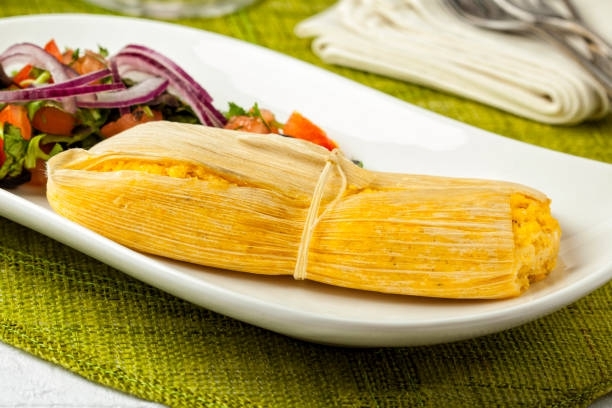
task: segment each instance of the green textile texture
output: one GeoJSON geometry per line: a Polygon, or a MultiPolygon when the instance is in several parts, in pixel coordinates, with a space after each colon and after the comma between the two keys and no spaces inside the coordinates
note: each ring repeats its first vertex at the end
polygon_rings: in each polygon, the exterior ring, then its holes
{"type": "MultiPolygon", "coordinates": [[[[68,369],[91,380],[172,407],[583,407],[612,389],[612,283],[553,314],[517,328],[471,340],[425,347],[353,349],[325,346],[299,341],[219,315],[157,290],[76,251],[6,219],[0,217],[0,340],[68,369]]],[[[296,1],[266,0],[228,17],[212,19],[184,19],[179,23],[218,32],[268,47],[320,66],[430,110],[518,140],[612,164],[612,116],[596,122],[570,127],[556,127],[539,124],[448,94],[346,68],[325,66],[310,52],[310,42],[291,35],[295,23],[332,5],[330,0],[296,1]]],[[[1,0],[0,17],[49,12],[109,12],[76,0],[1,0]]]]}

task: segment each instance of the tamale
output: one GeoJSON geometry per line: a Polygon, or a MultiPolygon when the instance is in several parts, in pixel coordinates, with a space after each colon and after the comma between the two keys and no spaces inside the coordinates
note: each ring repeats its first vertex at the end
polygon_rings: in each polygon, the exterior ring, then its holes
{"type": "Polygon", "coordinates": [[[550,209],[550,199],[541,192],[527,186],[503,181],[372,171],[357,166],[337,149],[331,152],[312,143],[276,135],[262,135],[195,125],[164,122],[142,124],[93,146],[90,150],[70,149],[48,160],[47,198],[55,212],[121,244],[142,252],[207,266],[257,274],[286,275],[344,287],[395,294],[449,298],[493,299],[517,296],[550,273],[556,263],[561,231],[550,209]]]}

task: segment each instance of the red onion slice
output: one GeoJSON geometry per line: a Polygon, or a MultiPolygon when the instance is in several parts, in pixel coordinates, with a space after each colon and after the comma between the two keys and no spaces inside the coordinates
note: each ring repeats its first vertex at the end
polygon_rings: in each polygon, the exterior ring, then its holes
{"type": "Polygon", "coordinates": [[[92,108],[126,108],[135,105],[146,103],[151,101],[163,93],[166,89],[169,81],[167,79],[159,77],[151,77],[140,82],[131,87],[122,89],[117,91],[97,93],[86,99],[78,99],[77,103],[79,107],[92,108]]]}
{"type": "Polygon", "coordinates": [[[142,45],[134,44],[129,44],[122,49],[123,52],[129,52],[142,55],[148,58],[152,58],[158,61],[169,71],[175,74],[176,77],[181,79],[188,83],[199,96],[201,98],[211,103],[213,99],[207,91],[190,75],[181,67],[169,58],[166,56],[152,49],[142,45]]]}
{"type": "Polygon", "coordinates": [[[93,83],[94,82],[103,79],[107,77],[112,76],[111,70],[107,68],[102,69],[98,70],[74,77],[66,81],[61,83],[66,86],[79,86],[93,83]]]}
{"type": "MultiPolygon", "coordinates": [[[[0,63],[3,67],[15,63],[23,63],[32,65],[49,71],[55,83],[63,82],[77,75],[74,70],[58,61],[55,57],[39,46],[31,43],[25,43],[17,43],[6,49],[0,56],[0,63]]],[[[67,98],[62,100],[65,109],[70,112],[76,111],[76,106],[74,98],[67,98]]]]}
{"type": "MultiPolygon", "coordinates": [[[[119,83],[123,82],[122,81],[116,62],[114,59],[109,59],[109,66],[112,73],[113,81],[119,83]]],[[[128,107],[119,107],[120,116],[126,114],[130,112],[130,108],[128,107]]]]}
{"type": "Polygon", "coordinates": [[[0,56],[0,64],[7,66],[14,63],[30,64],[37,67],[48,70],[55,82],[63,82],[73,76],[70,72],[72,69],[63,64],[55,57],[39,46],[31,43],[19,43],[13,45],[5,50],[0,56]]]}
{"type": "Polygon", "coordinates": [[[42,87],[30,88],[15,90],[11,90],[0,92],[0,102],[10,103],[19,102],[28,102],[36,100],[61,100],[67,97],[72,97],[80,95],[90,94],[120,89],[124,88],[121,84],[108,84],[86,85],[74,87],[63,87],[64,83],[46,86],[42,87]]]}
{"type": "Polygon", "coordinates": [[[187,104],[191,107],[201,123],[212,126],[221,127],[226,123],[226,119],[223,114],[216,109],[212,104],[210,95],[190,76],[173,62],[166,57],[152,50],[142,46],[134,45],[128,45],[112,58],[120,73],[124,73],[128,71],[137,71],[168,78],[169,82],[169,91],[174,93],[187,104]]]}

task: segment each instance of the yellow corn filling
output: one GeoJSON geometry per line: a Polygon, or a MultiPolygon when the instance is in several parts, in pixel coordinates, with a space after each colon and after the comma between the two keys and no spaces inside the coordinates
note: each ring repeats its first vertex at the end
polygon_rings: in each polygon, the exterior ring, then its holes
{"type": "Polygon", "coordinates": [[[556,255],[558,251],[561,231],[557,220],[551,215],[548,203],[537,201],[519,193],[513,193],[510,198],[510,202],[512,214],[512,223],[515,245],[515,252],[518,274],[521,279],[528,279],[530,283],[543,279],[555,268],[557,259],[556,255]]]}
{"type": "Polygon", "coordinates": [[[188,179],[192,178],[217,184],[218,186],[229,185],[228,181],[212,173],[207,169],[200,165],[180,161],[171,159],[155,160],[130,160],[118,158],[101,161],[92,166],[87,167],[87,170],[101,172],[132,171],[137,171],[153,175],[168,176],[168,177],[188,179]]]}

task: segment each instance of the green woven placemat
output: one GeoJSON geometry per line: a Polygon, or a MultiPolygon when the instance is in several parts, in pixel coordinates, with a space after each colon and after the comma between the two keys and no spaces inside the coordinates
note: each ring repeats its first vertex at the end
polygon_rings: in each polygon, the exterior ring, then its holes
{"type": "MultiPolygon", "coordinates": [[[[254,327],[195,306],[135,280],[103,264],[13,222],[0,218],[0,339],[97,382],[174,407],[400,407],[585,407],[598,396],[612,390],[612,284],[549,316],[511,330],[462,342],[425,347],[366,349],[347,349],[306,343],[254,327]]],[[[405,100],[443,114],[513,138],[557,150],[612,163],[612,118],[573,127],[552,127],[523,120],[488,107],[428,89],[340,67],[324,67],[405,100]]],[[[329,6],[332,1],[267,1],[234,15],[213,20],[181,20],[183,24],[219,32],[259,44],[322,66],[309,50],[309,42],[290,35],[296,22],[329,6]]],[[[0,16],[48,12],[101,12],[105,10],[71,0],[3,0],[0,16]]]]}

